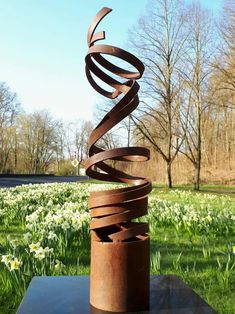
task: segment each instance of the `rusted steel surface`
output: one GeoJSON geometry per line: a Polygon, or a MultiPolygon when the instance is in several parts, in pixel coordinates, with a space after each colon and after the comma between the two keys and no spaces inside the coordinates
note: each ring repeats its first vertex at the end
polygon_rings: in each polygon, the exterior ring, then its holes
{"type": "Polygon", "coordinates": [[[97,142],[110,130],[133,111],[139,104],[138,92],[139,86],[136,80],[140,78],[144,71],[144,65],[138,58],[124,50],[113,46],[102,44],[97,44],[98,41],[105,39],[105,31],[96,32],[96,28],[102,19],[112,10],[104,7],[96,15],[88,30],[87,40],[89,49],[85,59],[87,79],[95,90],[102,95],[110,99],[117,98],[118,102],[104,117],[92,132],[89,141],[89,158],[86,163],[86,174],[95,179],[106,181],[126,183],[129,185],[121,188],[90,193],[89,205],[91,217],[91,278],[90,299],[92,305],[103,310],[119,312],[140,310],[148,308],[149,290],[149,250],[148,223],[135,223],[131,220],[147,214],[148,194],[151,190],[151,182],[146,178],[130,175],[111,166],[106,162],[111,160],[132,162],[139,161],[145,161],[149,159],[149,150],[142,147],[126,147],[104,150],[98,146],[97,142]],[[113,64],[107,56],[116,57],[130,64],[136,71],[130,71],[113,64]],[[101,81],[110,86],[110,90],[105,89],[97,82],[101,81]]]}

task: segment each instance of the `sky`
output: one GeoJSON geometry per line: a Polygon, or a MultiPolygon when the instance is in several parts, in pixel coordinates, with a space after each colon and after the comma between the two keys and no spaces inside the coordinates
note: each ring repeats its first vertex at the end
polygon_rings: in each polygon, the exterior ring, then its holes
{"type": "MultiPolygon", "coordinates": [[[[88,27],[94,15],[104,6],[110,7],[114,10],[102,21],[102,30],[106,31],[106,43],[119,47],[125,48],[128,36],[128,31],[143,13],[149,0],[86,0],[0,0],[0,81],[5,81],[12,91],[16,92],[24,110],[29,113],[38,110],[46,109],[56,118],[67,122],[75,120],[92,120],[95,108],[101,97],[94,91],[87,81],[84,70],[85,66],[84,60],[87,50],[86,36],[88,27]]],[[[203,6],[212,10],[216,15],[219,11],[221,6],[221,0],[196,0],[201,2],[203,6]]]]}

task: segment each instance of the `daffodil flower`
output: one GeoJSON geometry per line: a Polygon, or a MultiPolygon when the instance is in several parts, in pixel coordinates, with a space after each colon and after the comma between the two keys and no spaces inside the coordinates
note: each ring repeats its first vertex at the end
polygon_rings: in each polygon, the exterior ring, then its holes
{"type": "Polygon", "coordinates": [[[235,246],[233,246],[232,249],[233,254],[235,254],[235,246]]]}
{"type": "Polygon", "coordinates": [[[19,258],[14,258],[14,259],[10,261],[10,269],[11,271],[16,270],[18,270],[20,267],[21,263],[22,262],[17,259],[19,258]]]}
{"type": "Polygon", "coordinates": [[[12,259],[13,256],[11,255],[2,255],[1,262],[2,262],[6,265],[8,265],[12,259]]]}
{"type": "Polygon", "coordinates": [[[37,259],[41,260],[45,258],[45,251],[41,246],[39,249],[35,251],[35,258],[39,258],[37,259]]]}
{"type": "Polygon", "coordinates": [[[51,231],[49,231],[48,238],[48,239],[52,240],[50,239],[55,239],[56,240],[57,239],[57,235],[51,231]]]}
{"type": "Polygon", "coordinates": [[[40,242],[36,242],[38,243],[33,243],[29,245],[30,251],[31,252],[36,252],[40,247],[40,242]]]}
{"type": "Polygon", "coordinates": [[[55,269],[57,270],[61,268],[65,267],[65,266],[61,261],[57,260],[56,259],[55,269]]]}

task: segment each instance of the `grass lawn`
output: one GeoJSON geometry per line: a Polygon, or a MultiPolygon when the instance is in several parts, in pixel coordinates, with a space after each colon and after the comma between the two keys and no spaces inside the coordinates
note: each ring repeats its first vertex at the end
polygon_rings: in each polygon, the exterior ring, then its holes
{"type": "MultiPolygon", "coordinates": [[[[177,191],[173,192],[155,185],[150,198],[150,207],[148,219],[150,225],[151,247],[151,274],[176,274],[212,306],[219,313],[229,314],[235,313],[235,250],[235,226],[228,224],[233,214],[235,219],[235,199],[231,197],[223,197],[212,194],[197,193],[185,191],[184,187],[177,187],[177,191]],[[217,215],[221,211],[221,216],[217,215]],[[191,213],[195,214],[191,218],[191,213]],[[174,215],[178,217],[176,221],[174,215]]],[[[57,240],[48,240],[48,228],[46,237],[40,233],[50,212],[54,213],[53,223],[61,224],[59,212],[67,212],[63,209],[69,207],[73,211],[73,204],[82,204],[81,212],[85,210],[87,206],[88,193],[84,192],[84,183],[82,193],[78,188],[79,184],[73,184],[48,185],[44,187],[28,187],[12,189],[10,195],[4,190],[0,196],[0,200],[7,197],[9,203],[1,201],[2,217],[0,224],[0,254],[11,254],[18,257],[22,262],[19,270],[10,271],[5,267],[4,263],[0,263],[0,314],[15,313],[25,289],[20,290],[13,277],[15,273],[21,284],[27,286],[33,274],[64,275],[76,275],[89,274],[89,265],[90,247],[89,234],[82,229],[76,228],[76,221],[70,221],[68,216],[63,217],[63,223],[67,218],[69,226],[61,229],[59,225],[50,224],[50,229],[57,234],[57,240]],[[31,252],[25,253],[31,242],[36,243],[38,240],[45,249],[46,246],[54,248],[53,257],[37,258],[36,253],[31,252]],[[23,239],[23,235],[27,232],[32,237],[27,244],[23,239]],[[13,239],[17,239],[18,243],[14,246],[13,239]]],[[[214,190],[215,186],[203,186],[203,190],[214,190]]],[[[223,186],[218,188],[224,190],[228,188],[223,186]]],[[[84,226],[88,230],[88,220],[84,226]]]]}
{"type": "Polygon", "coordinates": [[[227,252],[227,246],[231,241],[235,244],[235,236],[226,238],[220,237],[215,240],[208,241],[206,245],[202,243],[206,240],[200,236],[192,236],[190,240],[188,234],[183,232],[177,232],[171,228],[159,228],[157,233],[151,237],[151,252],[156,254],[156,259],[160,260],[158,266],[154,268],[154,262],[152,262],[152,273],[163,274],[176,274],[214,308],[220,313],[235,313],[234,297],[235,291],[235,275],[234,270],[230,270],[234,261],[229,263],[227,252]],[[226,263],[228,266],[228,270],[226,270],[226,263]],[[221,265],[218,265],[218,260],[221,265]]]}
{"type": "MultiPolygon", "coordinates": [[[[193,186],[194,185],[182,185],[178,184],[173,186],[173,189],[183,190],[188,191],[192,191],[196,193],[204,193],[209,192],[223,194],[227,194],[231,195],[235,194],[235,185],[209,185],[201,184],[200,187],[200,191],[194,191],[193,186]]],[[[154,182],[153,187],[156,189],[165,190],[169,190],[167,187],[161,184],[155,184],[154,182]]]]}

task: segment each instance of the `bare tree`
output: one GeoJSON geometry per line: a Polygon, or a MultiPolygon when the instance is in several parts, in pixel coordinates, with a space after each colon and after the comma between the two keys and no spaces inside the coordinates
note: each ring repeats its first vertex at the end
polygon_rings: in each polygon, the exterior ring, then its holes
{"type": "Polygon", "coordinates": [[[36,174],[41,173],[45,173],[48,169],[50,165],[54,162],[57,149],[57,132],[60,125],[58,121],[54,120],[47,111],[34,112],[36,113],[26,115],[22,115],[19,120],[20,126],[20,146],[24,161],[25,165],[26,172],[36,174]]]}
{"type": "Polygon", "coordinates": [[[14,125],[17,114],[20,112],[20,105],[18,101],[15,93],[11,92],[8,86],[4,83],[0,83],[0,172],[13,171],[13,169],[6,169],[9,158],[11,152],[14,148],[14,125]]]}
{"type": "Polygon", "coordinates": [[[79,162],[79,166],[83,164],[83,163],[88,157],[88,142],[90,134],[93,128],[93,125],[91,121],[83,121],[77,120],[79,121],[74,121],[66,125],[64,125],[63,129],[65,148],[65,155],[68,155],[69,159],[71,159],[72,160],[75,156],[79,162]]]}
{"type": "Polygon", "coordinates": [[[77,156],[79,164],[79,167],[88,157],[88,143],[90,134],[93,128],[93,124],[89,121],[83,121],[78,125],[76,126],[75,133],[75,144],[77,156]]]}
{"type": "Polygon", "coordinates": [[[153,147],[156,152],[159,153],[166,162],[168,186],[172,188],[172,164],[183,142],[184,135],[179,127],[178,121],[181,114],[181,104],[178,102],[179,98],[179,70],[184,53],[187,36],[184,26],[185,18],[183,10],[179,1],[173,0],[160,0],[158,1],[151,1],[150,9],[147,14],[140,19],[138,25],[131,31],[131,45],[145,65],[146,68],[142,83],[142,104],[136,114],[132,116],[132,120],[138,130],[153,147]]]}
{"type": "Polygon", "coordinates": [[[60,171],[61,163],[63,163],[66,157],[66,142],[65,135],[64,124],[63,123],[58,121],[58,125],[56,129],[56,135],[55,150],[57,166],[57,172],[59,173],[60,171]]]}
{"type": "MultiPolygon", "coordinates": [[[[130,146],[132,141],[133,135],[134,126],[131,120],[131,115],[128,115],[128,116],[110,130],[108,134],[105,134],[103,138],[101,139],[100,144],[103,148],[109,149],[114,148],[120,146],[125,146],[129,147],[130,146]]],[[[95,111],[94,116],[95,124],[98,124],[101,119],[101,117],[103,117],[113,108],[111,107],[115,106],[118,102],[120,100],[114,99],[106,101],[102,101],[102,105],[97,105],[95,111]]]]}
{"type": "Polygon", "coordinates": [[[235,93],[235,5],[234,1],[227,0],[224,2],[224,6],[220,22],[218,25],[221,43],[220,41],[220,48],[213,65],[215,69],[217,74],[219,74],[219,78],[216,90],[218,92],[221,90],[225,90],[235,93]]]}
{"type": "Polygon", "coordinates": [[[190,35],[187,41],[187,53],[185,56],[185,66],[181,71],[185,79],[185,91],[188,95],[189,117],[185,144],[180,151],[191,161],[194,166],[195,171],[194,184],[195,190],[199,190],[200,184],[200,178],[202,154],[202,124],[203,114],[205,110],[210,104],[208,88],[208,80],[212,69],[211,67],[211,63],[213,55],[212,44],[213,40],[212,31],[212,20],[209,13],[201,8],[199,3],[195,3],[188,8],[188,21],[187,26],[190,31],[190,35]]]}

